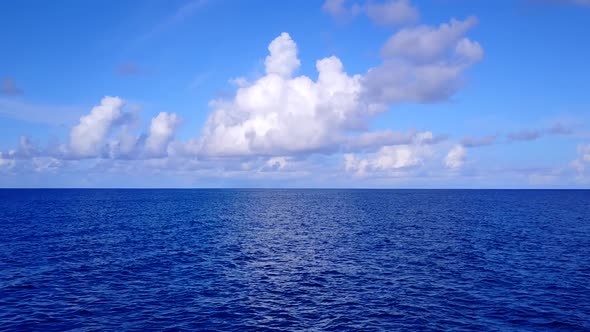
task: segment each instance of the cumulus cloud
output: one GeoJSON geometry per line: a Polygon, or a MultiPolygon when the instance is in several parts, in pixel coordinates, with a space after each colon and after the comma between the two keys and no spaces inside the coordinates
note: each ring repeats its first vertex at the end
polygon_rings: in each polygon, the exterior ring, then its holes
{"type": "Polygon", "coordinates": [[[149,131],[149,134],[146,140],[145,147],[147,153],[151,156],[165,156],[167,147],[173,138],[176,129],[179,123],[179,119],[176,114],[172,113],[161,112],[156,117],[152,119],[149,131]]]}
{"type": "Polygon", "coordinates": [[[102,99],[100,105],[94,107],[88,115],[81,117],[79,124],[72,128],[70,135],[69,148],[74,155],[82,157],[94,157],[98,155],[102,147],[102,144],[109,133],[111,128],[122,115],[122,109],[124,105],[124,101],[120,98],[107,96],[102,99]]]}
{"type": "Polygon", "coordinates": [[[433,156],[434,152],[429,143],[433,138],[432,132],[424,132],[416,135],[413,142],[409,144],[405,144],[384,146],[374,153],[365,154],[364,157],[351,153],[344,154],[344,167],[347,172],[353,173],[359,176],[366,176],[370,173],[386,175],[395,175],[414,167],[422,166],[426,160],[433,156]]]}
{"type": "Polygon", "coordinates": [[[198,143],[202,154],[222,156],[260,154],[265,155],[279,155],[315,151],[327,148],[338,141],[344,130],[358,125],[363,116],[364,106],[360,101],[362,87],[360,75],[350,76],[346,73],[340,60],[334,56],[317,61],[318,79],[314,81],[306,76],[292,77],[300,63],[297,57],[297,46],[286,32],[271,42],[269,48],[270,54],[266,59],[266,75],[239,88],[232,100],[218,100],[211,103],[214,108],[206,124],[201,138],[198,143]]]}
{"type": "Polygon", "coordinates": [[[465,53],[470,58],[474,52],[461,50],[466,47],[463,35],[472,24],[452,21],[450,26],[423,30],[434,35],[427,40],[444,44],[434,50],[425,50],[424,41],[408,42],[403,45],[409,48],[414,47],[419,50],[393,50],[400,46],[388,46],[383,65],[370,69],[364,74],[348,74],[339,58],[332,56],[316,61],[317,79],[295,74],[301,65],[297,46],[288,33],[282,33],[269,44],[264,75],[252,81],[239,80],[234,96],[211,101],[210,106],[212,110],[199,136],[185,141],[175,139],[175,133],[180,121],[176,114],[162,112],[152,119],[148,131],[138,135],[130,122],[130,112],[126,112],[124,99],[106,96],[71,129],[68,142],[43,150],[26,140],[22,142],[18,153],[7,158],[46,158],[37,169],[48,169],[59,164],[50,159],[69,160],[95,158],[101,160],[120,160],[141,159],[169,167],[185,168],[189,164],[198,167],[217,163],[225,168],[236,164],[240,170],[286,171],[295,159],[304,159],[313,154],[347,153],[348,170],[358,174],[373,172],[388,174],[419,167],[434,154],[431,144],[446,139],[428,132],[395,132],[391,130],[369,131],[369,123],[374,115],[401,101],[434,101],[448,96],[454,91],[434,92],[455,81],[465,66],[465,53]],[[440,79],[438,72],[452,72],[451,77],[440,79]],[[459,29],[458,33],[439,33],[435,31],[459,29]],[[391,70],[392,64],[403,76],[391,70]],[[412,54],[419,54],[415,60],[412,54]]]}
{"type": "Polygon", "coordinates": [[[449,151],[445,159],[445,164],[447,168],[454,170],[456,170],[462,167],[465,161],[465,159],[467,152],[465,148],[461,145],[456,145],[449,151]]]}
{"type": "Polygon", "coordinates": [[[381,50],[383,65],[371,69],[364,78],[364,84],[369,98],[382,103],[411,102],[429,103],[445,100],[455,93],[462,84],[462,75],[464,71],[483,58],[483,49],[479,44],[465,37],[465,33],[477,23],[477,18],[471,17],[463,21],[452,19],[449,23],[442,24],[438,27],[422,26],[402,29],[389,38],[381,50]]]}
{"type": "Polygon", "coordinates": [[[298,69],[300,65],[300,61],[297,56],[297,46],[288,33],[283,32],[281,35],[273,40],[268,47],[270,53],[266,58],[265,63],[266,73],[270,75],[275,74],[284,78],[290,78],[294,72],[294,71],[298,69]]]}
{"type": "MultiPolygon", "coordinates": [[[[456,81],[459,73],[456,64],[446,64],[436,58],[462,42],[461,35],[466,29],[463,24],[457,23],[451,27],[442,27],[441,30],[458,29],[461,33],[448,33],[441,37],[436,33],[427,40],[436,41],[441,38],[444,45],[431,52],[427,60],[437,63],[423,65],[423,57],[418,65],[407,60],[405,55],[395,64],[405,75],[398,75],[390,70],[389,64],[369,70],[366,75],[350,75],[345,72],[342,62],[334,56],[318,60],[316,66],[319,78],[315,81],[306,76],[293,76],[300,65],[297,46],[287,33],[283,33],[269,44],[269,54],[265,60],[266,74],[253,82],[241,81],[234,98],[229,100],[218,100],[211,103],[214,109],[205,126],[201,138],[190,143],[190,147],[184,148],[202,155],[223,156],[252,155],[284,155],[325,151],[350,150],[377,147],[411,140],[413,136],[389,131],[351,135],[350,132],[364,131],[367,123],[376,111],[383,111],[396,102],[413,100],[424,101],[433,101],[447,97],[454,91],[448,91],[449,80],[456,81]],[[441,78],[437,73],[452,71],[451,78],[441,78]]],[[[422,42],[408,43],[406,47],[424,48],[422,42]]]]}
{"type": "MultiPolygon", "coordinates": [[[[80,118],[78,123],[71,128],[68,142],[62,143],[55,142],[43,148],[31,141],[29,137],[22,136],[17,149],[9,151],[8,158],[34,161],[35,158],[53,158],[57,160],[70,160],[96,158],[103,159],[125,159],[162,158],[168,156],[168,147],[173,141],[175,132],[180,122],[179,117],[174,113],[161,112],[151,120],[151,124],[147,133],[138,135],[134,130],[134,113],[124,111],[125,101],[118,97],[106,96],[101,100],[100,104],[92,108],[90,112],[80,118]]],[[[50,165],[57,165],[51,161],[50,165]]],[[[44,169],[49,167],[40,167],[44,169]]]]}

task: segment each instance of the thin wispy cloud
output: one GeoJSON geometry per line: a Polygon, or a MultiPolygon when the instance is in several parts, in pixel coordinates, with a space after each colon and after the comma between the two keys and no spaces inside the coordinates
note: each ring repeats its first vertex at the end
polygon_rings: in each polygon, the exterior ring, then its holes
{"type": "Polygon", "coordinates": [[[522,141],[531,141],[539,139],[546,136],[553,135],[569,135],[575,132],[572,127],[558,122],[549,127],[545,128],[533,129],[525,129],[518,131],[511,132],[506,135],[507,142],[522,141]]]}
{"type": "Polygon", "coordinates": [[[496,143],[497,139],[497,135],[489,135],[485,136],[477,137],[471,136],[467,136],[461,139],[461,144],[466,147],[478,147],[491,145],[496,143]]]}
{"type": "Polygon", "coordinates": [[[41,123],[55,126],[66,125],[74,123],[84,111],[83,108],[73,106],[69,106],[48,104],[42,104],[34,103],[23,100],[5,97],[6,98],[0,98],[0,116],[33,123],[41,123]]]}
{"type": "Polygon", "coordinates": [[[188,1],[178,8],[172,13],[165,17],[154,26],[148,31],[137,39],[136,43],[142,43],[157,36],[174,27],[181,24],[185,21],[193,16],[200,9],[208,3],[208,0],[191,0],[188,1]]]}

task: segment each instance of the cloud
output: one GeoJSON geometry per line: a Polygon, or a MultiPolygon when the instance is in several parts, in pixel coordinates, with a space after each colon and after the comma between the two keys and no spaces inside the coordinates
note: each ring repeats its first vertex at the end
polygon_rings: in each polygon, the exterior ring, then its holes
{"type": "Polygon", "coordinates": [[[266,166],[272,169],[276,170],[280,170],[285,168],[287,164],[288,163],[286,158],[284,157],[272,157],[274,158],[270,158],[266,163],[266,166]]]}
{"type": "Polygon", "coordinates": [[[558,122],[549,127],[545,128],[537,129],[526,129],[518,131],[507,133],[506,137],[509,142],[520,141],[531,141],[536,140],[545,136],[554,135],[569,135],[574,132],[572,127],[558,122]]]}
{"type": "Polygon", "coordinates": [[[124,105],[124,101],[118,97],[111,97],[107,96],[102,99],[100,105],[93,108],[89,114],[80,118],[79,124],[72,128],[70,134],[69,149],[75,156],[82,157],[95,157],[99,155],[102,145],[114,124],[122,117],[122,109],[124,105]]]}
{"type": "Polygon", "coordinates": [[[7,156],[5,156],[0,150],[0,171],[5,170],[12,168],[15,164],[15,162],[14,158],[7,156]]]}
{"type": "Polygon", "coordinates": [[[418,20],[419,14],[417,9],[410,4],[409,0],[388,0],[382,3],[378,3],[373,1],[368,2],[365,8],[367,16],[377,24],[382,26],[397,25],[412,23],[418,20]]]}
{"type": "Polygon", "coordinates": [[[64,143],[58,143],[50,144],[43,148],[32,142],[27,136],[21,136],[18,148],[11,151],[7,157],[14,159],[31,160],[38,158],[54,158],[58,160],[103,159],[132,159],[163,158],[168,156],[168,147],[173,142],[175,132],[180,122],[180,118],[174,113],[161,112],[151,120],[151,124],[147,133],[139,135],[135,133],[135,114],[124,110],[126,102],[118,97],[105,96],[98,105],[92,108],[89,114],[82,116],[77,124],[71,128],[68,141],[64,143]]]}
{"type": "Polygon", "coordinates": [[[570,163],[571,167],[577,172],[579,178],[586,179],[586,172],[590,167],[590,144],[585,145],[581,144],[577,148],[577,158],[570,163]]]}
{"type": "MultiPolygon", "coordinates": [[[[369,131],[369,122],[378,113],[401,101],[425,100],[423,96],[408,87],[427,87],[430,79],[416,72],[428,72],[427,66],[455,66],[463,60],[453,50],[461,41],[461,37],[447,38],[445,50],[415,62],[404,55],[391,55],[398,58],[396,63],[408,76],[397,77],[395,81],[377,81],[372,76],[377,71],[390,75],[382,66],[370,69],[364,74],[348,74],[339,58],[332,56],[316,60],[317,79],[297,74],[300,64],[297,46],[288,33],[283,33],[270,42],[265,60],[265,74],[251,81],[240,80],[234,96],[210,101],[211,111],[200,135],[183,141],[174,138],[180,120],[176,114],[162,112],[152,119],[147,132],[137,134],[132,113],[125,111],[125,101],[118,97],[105,97],[72,127],[68,141],[62,144],[57,143],[41,148],[24,139],[16,154],[3,158],[24,159],[46,158],[39,162],[37,169],[47,169],[61,164],[52,162],[50,158],[64,161],[63,165],[79,160],[95,159],[103,165],[129,168],[131,160],[144,161],[152,167],[188,171],[199,167],[216,168],[230,172],[260,171],[269,172],[293,172],[299,160],[305,160],[313,155],[328,155],[346,152],[349,163],[348,169],[357,174],[371,172],[393,177],[418,168],[435,154],[431,145],[447,138],[427,132],[396,132],[391,130],[369,131]],[[398,89],[397,98],[375,94],[375,89],[398,89]]],[[[418,42],[415,47],[423,47],[418,42]]]]}
{"type": "Polygon", "coordinates": [[[22,90],[16,86],[16,84],[13,78],[9,77],[5,77],[0,80],[0,95],[13,96],[14,96],[22,94],[22,90]]]}
{"type": "Polygon", "coordinates": [[[477,24],[477,20],[475,17],[470,17],[463,21],[451,19],[450,23],[441,24],[438,28],[423,25],[418,27],[406,28],[401,30],[395,34],[386,42],[381,51],[382,57],[387,59],[391,58],[395,58],[408,61],[412,63],[431,63],[449,55],[461,57],[465,56],[471,61],[479,61],[483,54],[481,47],[477,47],[478,44],[473,42],[463,37],[467,31],[477,24]]]}
{"type": "Polygon", "coordinates": [[[300,65],[300,61],[297,56],[297,47],[295,43],[287,33],[282,33],[281,35],[273,40],[268,47],[270,53],[266,58],[265,63],[265,67],[267,75],[275,74],[283,78],[290,78],[300,65]]]}
{"type": "Polygon", "coordinates": [[[364,4],[354,3],[347,7],[345,0],[326,0],[322,6],[322,10],[338,20],[345,20],[350,19],[359,15],[364,14],[376,24],[382,26],[387,26],[407,24],[412,23],[418,20],[419,16],[418,10],[412,5],[409,0],[388,0],[381,2],[369,1],[364,4]]]}
{"type": "Polygon", "coordinates": [[[438,27],[420,26],[403,29],[392,35],[381,49],[382,65],[371,69],[362,80],[369,99],[374,101],[389,104],[401,102],[411,102],[428,103],[446,100],[459,89],[462,84],[462,75],[464,71],[483,58],[483,50],[479,43],[470,40],[463,35],[476,24],[477,18],[471,17],[463,21],[453,19],[447,24],[442,24],[438,27]]]}
{"type": "Polygon", "coordinates": [[[156,117],[152,119],[148,136],[145,145],[146,152],[151,156],[165,156],[167,153],[166,148],[167,150],[168,144],[172,141],[176,129],[180,121],[176,114],[172,113],[161,112],[156,117]]]}
{"type": "Polygon", "coordinates": [[[341,19],[351,14],[350,10],[349,9],[345,7],[345,0],[326,0],[322,6],[322,10],[334,17],[337,18],[341,19]]]}
{"type": "Polygon", "coordinates": [[[497,139],[497,135],[486,135],[488,136],[477,137],[467,136],[462,139],[461,140],[461,144],[465,147],[478,147],[490,145],[496,143],[497,139]]]}
{"type": "Polygon", "coordinates": [[[498,143],[499,141],[503,142],[526,141],[533,141],[546,136],[559,135],[569,135],[574,134],[574,128],[570,125],[559,122],[557,122],[547,128],[525,129],[508,133],[502,136],[496,134],[477,137],[471,136],[467,136],[461,139],[461,144],[465,147],[478,147],[492,145],[498,143]]]}
{"type": "Polygon", "coordinates": [[[418,134],[413,130],[406,132],[396,132],[389,130],[381,130],[383,131],[367,132],[354,136],[348,137],[346,142],[342,145],[345,151],[351,151],[364,152],[373,151],[385,145],[396,145],[409,144],[416,140],[418,134]]]}
{"type": "Polygon", "coordinates": [[[154,37],[175,26],[180,24],[188,19],[193,15],[200,9],[209,1],[206,0],[191,0],[185,2],[182,6],[178,7],[175,11],[160,21],[150,30],[139,38],[135,43],[140,43],[148,40],[154,37]]]}
{"type": "Polygon", "coordinates": [[[194,144],[200,144],[201,154],[221,156],[250,155],[254,154],[271,155],[284,155],[316,151],[328,148],[340,141],[345,130],[359,124],[358,120],[363,118],[365,111],[360,99],[362,87],[360,75],[350,76],[345,73],[341,61],[334,56],[316,61],[316,67],[319,73],[317,82],[306,76],[292,77],[300,63],[296,56],[298,48],[286,32],[271,42],[269,48],[270,54],[266,59],[266,75],[239,88],[232,100],[219,100],[212,102],[214,110],[210,115],[204,129],[202,137],[194,144]]]}
{"type": "Polygon", "coordinates": [[[521,130],[521,131],[509,133],[507,136],[508,141],[528,141],[535,140],[541,137],[543,134],[541,131],[537,130],[521,130]]]}
{"type": "Polygon", "coordinates": [[[400,172],[423,165],[426,159],[432,157],[434,153],[429,143],[434,138],[431,132],[418,133],[412,143],[406,144],[383,146],[377,152],[366,154],[364,158],[352,153],[344,154],[344,167],[346,171],[363,177],[374,173],[390,176],[401,174],[400,172]]]}
{"type": "Polygon", "coordinates": [[[450,169],[455,170],[456,170],[462,167],[465,162],[465,158],[467,153],[466,149],[461,145],[456,145],[449,151],[445,159],[445,166],[450,169]]]}
{"type": "MultiPolygon", "coordinates": [[[[209,117],[200,139],[194,140],[186,149],[202,155],[227,156],[260,154],[265,155],[287,155],[325,151],[363,149],[412,140],[411,135],[390,132],[350,134],[350,132],[364,131],[368,121],[376,112],[385,110],[394,103],[404,101],[426,101],[433,102],[449,96],[454,91],[448,91],[449,80],[437,77],[435,66],[443,71],[446,65],[433,55],[428,59],[437,63],[424,66],[406,62],[398,62],[397,67],[407,74],[401,76],[389,71],[389,66],[370,69],[366,75],[347,75],[341,61],[334,56],[318,60],[315,65],[318,72],[317,82],[306,76],[292,76],[300,66],[297,46],[287,33],[283,33],[269,44],[269,53],[265,62],[266,74],[253,82],[241,81],[234,98],[229,100],[216,100],[211,103],[214,110],[209,117]],[[390,95],[389,91],[395,91],[395,96],[390,95]]],[[[461,42],[459,33],[453,38],[445,38],[443,50],[457,46],[461,42]]],[[[455,70],[451,80],[456,80],[458,74],[455,70]]],[[[416,47],[423,47],[417,42],[416,47]]],[[[437,40],[437,36],[430,39],[437,40]]]]}
{"type": "Polygon", "coordinates": [[[52,125],[56,126],[73,123],[78,120],[77,116],[83,112],[81,108],[77,107],[57,105],[47,105],[30,103],[19,98],[4,98],[0,97],[0,116],[4,116],[10,118],[28,122],[52,125]]]}
{"type": "Polygon", "coordinates": [[[14,151],[12,155],[17,158],[21,158],[25,159],[35,157],[41,154],[37,146],[31,141],[29,137],[25,136],[21,136],[19,141],[19,145],[16,151],[14,151]]]}

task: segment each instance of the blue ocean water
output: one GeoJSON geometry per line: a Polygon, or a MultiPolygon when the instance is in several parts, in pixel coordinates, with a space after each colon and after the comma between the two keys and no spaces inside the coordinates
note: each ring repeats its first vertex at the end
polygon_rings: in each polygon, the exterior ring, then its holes
{"type": "Polygon", "coordinates": [[[270,331],[323,330],[332,331],[590,331],[590,191],[450,190],[0,190],[0,331],[132,330],[147,331],[238,331],[247,330],[270,331]]]}

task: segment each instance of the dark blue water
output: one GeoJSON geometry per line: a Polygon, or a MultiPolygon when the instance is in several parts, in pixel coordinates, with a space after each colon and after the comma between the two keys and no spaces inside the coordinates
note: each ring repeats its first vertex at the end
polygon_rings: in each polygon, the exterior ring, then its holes
{"type": "Polygon", "coordinates": [[[199,330],[222,331],[254,330],[413,331],[497,331],[590,330],[590,191],[302,190],[0,190],[0,330],[26,331],[159,330],[199,330]]]}

